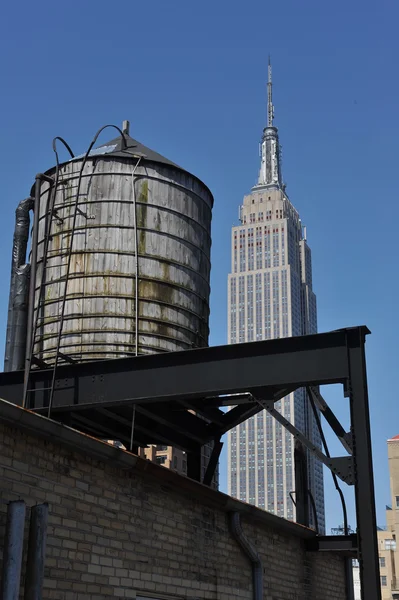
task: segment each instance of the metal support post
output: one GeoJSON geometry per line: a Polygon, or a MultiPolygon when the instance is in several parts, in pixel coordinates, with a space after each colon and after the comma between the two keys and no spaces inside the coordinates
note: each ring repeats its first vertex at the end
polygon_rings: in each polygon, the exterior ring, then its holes
{"type": "Polygon", "coordinates": [[[214,441],[214,443],[212,451],[206,470],[202,484],[210,486],[214,475],[223,445],[223,444],[219,439],[214,441]]]}
{"type": "Polygon", "coordinates": [[[187,476],[190,478],[200,482],[201,480],[201,447],[199,444],[197,448],[198,449],[187,452],[187,476]]]}
{"type": "Polygon", "coordinates": [[[41,600],[44,574],[44,568],[46,545],[48,514],[48,503],[43,504],[32,507],[31,512],[28,549],[26,578],[25,587],[24,600],[41,600]]]}
{"type": "Polygon", "coordinates": [[[350,406],[352,430],[355,484],[355,492],[357,523],[361,590],[362,600],[381,600],[381,593],[376,518],[370,429],[368,396],[364,344],[364,333],[360,330],[347,331],[347,336],[349,371],[349,388],[345,391],[350,398],[350,406]]]}
{"type": "Polygon", "coordinates": [[[354,593],[353,569],[352,563],[353,559],[349,557],[344,558],[345,563],[345,567],[346,589],[346,600],[355,600],[354,593]]]}
{"type": "Polygon", "coordinates": [[[24,501],[18,500],[9,503],[7,509],[7,518],[5,538],[4,544],[2,578],[1,595],[0,593],[1,600],[18,600],[19,596],[24,534],[25,518],[26,507],[24,501]]]}
{"type": "Polygon", "coordinates": [[[130,452],[133,452],[134,431],[135,421],[136,409],[136,405],[133,405],[132,413],[131,430],[130,440],[130,444],[129,448],[130,452]]]}
{"type": "Polygon", "coordinates": [[[308,492],[307,469],[307,464],[305,451],[300,442],[296,441],[295,443],[294,458],[295,471],[296,515],[296,522],[309,528],[309,501],[308,492]]]}

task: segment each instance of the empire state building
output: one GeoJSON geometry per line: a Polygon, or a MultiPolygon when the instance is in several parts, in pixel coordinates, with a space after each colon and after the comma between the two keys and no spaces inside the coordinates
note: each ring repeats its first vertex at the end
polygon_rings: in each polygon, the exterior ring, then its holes
{"type": "MultiPolygon", "coordinates": [[[[311,253],[299,215],[288,197],[282,181],[280,149],[278,131],[274,124],[274,108],[272,100],[272,75],[269,61],[268,82],[267,124],[263,131],[261,147],[261,162],[258,182],[244,199],[239,212],[239,225],[232,227],[232,251],[231,272],[228,277],[228,340],[230,344],[312,334],[317,332],[316,298],[312,287],[311,253]]],[[[295,475],[294,462],[295,442],[293,436],[263,410],[228,433],[228,493],[234,497],[291,520],[295,520],[295,475]]],[[[321,443],[313,413],[308,404],[305,390],[301,388],[281,399],[274,407],[319,447],[321,443]]],[[[307,477],[311,506],[315,507],[319,531],[323,534],[325,527],[323,473],[322,465],[313,455],[307,454],[307,477]]],[[[310,524],[315,524],[314,508],[309,515],[310,524]]]]}

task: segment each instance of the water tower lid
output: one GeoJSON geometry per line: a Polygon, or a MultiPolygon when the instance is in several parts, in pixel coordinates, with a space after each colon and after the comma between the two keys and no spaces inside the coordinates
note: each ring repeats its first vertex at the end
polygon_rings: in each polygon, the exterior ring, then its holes
{"type": "MultiPolygon", "coordinates": [[[[92,149],[89,155],[90,157],[99,156],[106,156],[122,158],[126,158],[131,160],[140,157],[145,160],[166,165],[187,173],[192,177],[199,181],[202,186],[208,190],[211,202],[213,206],[213,197],[212,193],[206,185],[199,178],[180,166],[154,151],[132,138],[125,132],[123,136],[119,136],[97,147],[92,149]]],[[[82,154],[73,158],[65,162],[72,162],[83,158],[86,154],[82,154]]],[[[45,172],[48,174],[53,173],[55,166],[45,172]]],[[[31,192],[34,196],[35,190],[33,184],[31,192]]]]}
{"type": "MultiPolygon", "coordinates": [[[[128,158],[133,157],[137,158],[141,156],[144,159],[155,162],[164,164],[183,170],[183,169],[163,156],[145,146],[125,133],[123,137],[119,136],[95,148],[91,151],[89,156],[111,155],[114,157],[128,158]]],[[[73,160],[81,159],[85,154],[75,157],[73,160]]]]}

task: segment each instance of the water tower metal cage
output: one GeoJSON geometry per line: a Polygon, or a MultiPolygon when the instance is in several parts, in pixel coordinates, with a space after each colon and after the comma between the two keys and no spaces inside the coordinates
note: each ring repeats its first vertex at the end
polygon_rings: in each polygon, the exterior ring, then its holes
{"type": "Polygon", "coordinates": [[[67,161],[56,165],[37,178],[31,198],[21,204],[17,212],[17,224],[14,242],[9,314],[6,345],[5,371],[31,367],[181,350],[208,346],[209,318],[211,223],[213,200],[211,192],[199,179],[130,137],[127,121],[118,137],[80,156],[73,156],[67,161]],[[35,210],[30,264],[26,264],[27,226],[21,233],[21,218],[27,219],[31,208],[35,210]]]}

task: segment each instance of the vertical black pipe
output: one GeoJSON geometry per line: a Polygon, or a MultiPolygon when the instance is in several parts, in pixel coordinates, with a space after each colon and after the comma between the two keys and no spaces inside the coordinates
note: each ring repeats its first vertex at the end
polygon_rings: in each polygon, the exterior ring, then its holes
{"type": "Polygon", "coordinates": [[[241,525],[240,513],[236,512],[230,514],[230,525],[233,536],[251,562],[252,568],[253,590],[253,600],[263,600],[263,568],[260,556],[252,544],[244,534],[241,525]]]}
{"type": "Polygon", "coordinates": [[[18,600],[19,596],[20,583],[24,536],[25,516],[26,507],[24,501],[18,500],[9,503],[7,509],[7,518],[3,557],[1,592],[0,596],[1,600],[18,600]]]}
{"type": "Polygon", "coordinates": [[[28,314],[28,295],[30,275],[30,264],[24,264],[16,269],[15,275],[14,290],[13,315],[13,328],[12,326],[13,338],[12,351],[10,359],[10,371],[22,370],[24,367],[24,363],[26,348],[27,322],[28,314]]]}
{"type": "MultiPolygon", "coordinates": [[[[15,289],[18,284],[19,275],[16,271],[25,265],[26,261],[26,254],[29,235],[29,229],[30,221],[29,212],[33,209],[34,203],[34,199],[29,197],[20,202],[16,210],[15,217],[15,226],[13,240],[10,287],[6,340],[4,367],[5,371],[17,370],[13,363],[14,343],[15,339],[14,322],[14,317],[15,289]]],[[[23,368],[22,364],[19,368],[23,368]]]]}
{"type": "Polygon", "coordinates": [[[25,585],[24,600],[41,600],[43,584],[47,533],[48,511],[48,503],[43,504],[32,507],[31,512],[29,536],[27,561],[25,585]]]}
{"type": "Polygon", "coordinates": [[[38,242],[40,207],[41,181],[47,181],[51,186],[53,179],[43,174],[37,174],[35,180],[34,218],[32,235],[31,256],[31,266],[29,292],[27,326],[24,385],[23,398],[23,406],[26,407],[28,385],[29,381],[29,376],[31,364],[31,357],[33,349],[32,345],[33,337],[33,328],[35,304],[35,293],[37,264],[38,242]]]}

